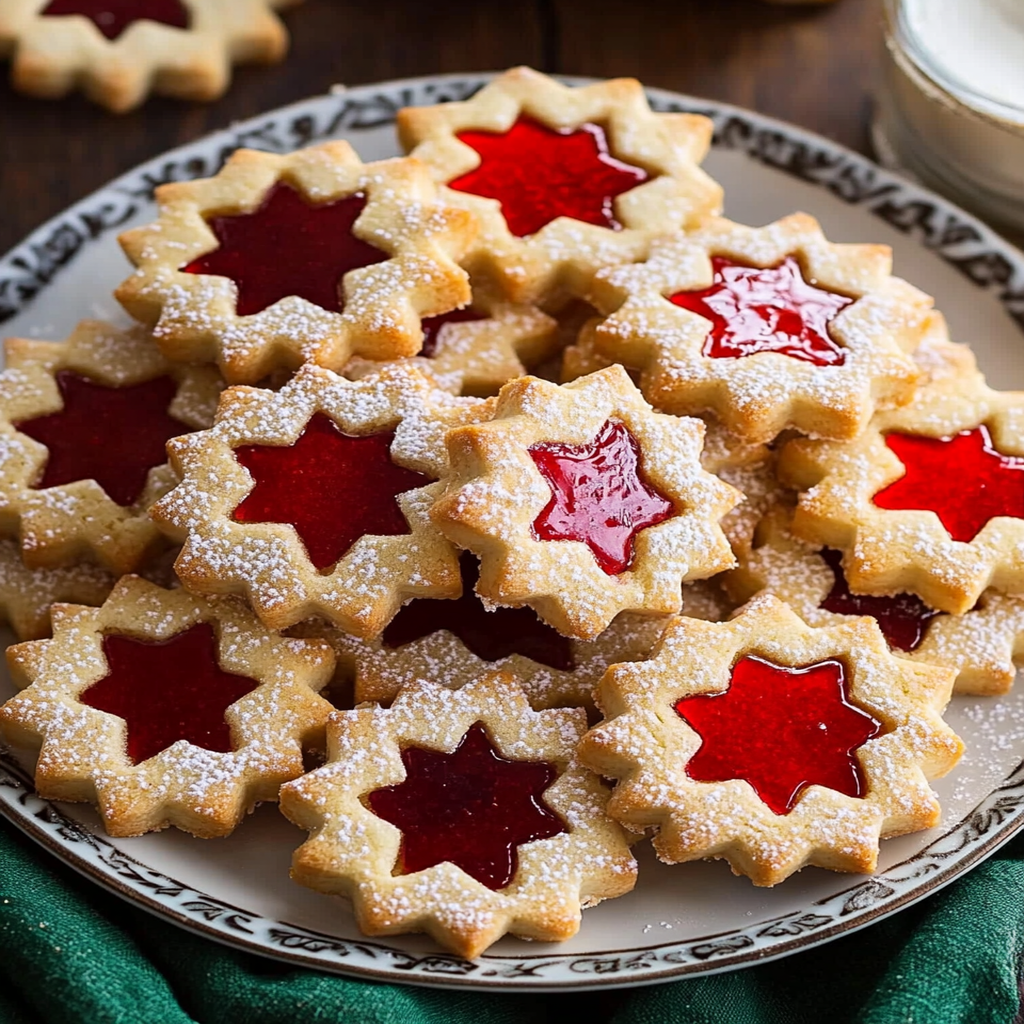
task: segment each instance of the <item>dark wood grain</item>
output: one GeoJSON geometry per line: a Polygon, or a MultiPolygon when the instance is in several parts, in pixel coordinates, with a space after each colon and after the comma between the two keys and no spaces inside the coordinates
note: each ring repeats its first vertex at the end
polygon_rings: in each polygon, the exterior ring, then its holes
{"type": "Polygon", "coordinates": [[[536,0],[532,3],[482,3],[471,0],[426,4],[419,0],[374,0],[370,3],[335,0],[309,0],[284,16],[292,35],[292,53],[281,66],[237,68],[233,89],[221,100],[208,106],[156,99],[129,115],[115,116],[77,97],[50,103],[20,96],[0,81],[0,254],[41,222],[139,162],[231,122],[327,90],[333,82],[357,84],[428,73],[505,68],[522,62],[549,71],[598,76],[633,75],[650,84],[733,102],[800,123],[861,149],[865,149],[867,104],[880,44],[879,0],[844,0],[824,8],[776,7],[753,0],[630,0],[536,0]]]}

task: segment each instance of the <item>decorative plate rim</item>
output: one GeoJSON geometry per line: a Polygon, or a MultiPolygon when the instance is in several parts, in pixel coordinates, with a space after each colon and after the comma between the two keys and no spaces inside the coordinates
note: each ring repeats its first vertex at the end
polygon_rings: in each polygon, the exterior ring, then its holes
{"type": "MultiPolygon", "coordinates": [[[[501,991],[555,991],[648,984],[728,970],[780,957],[864,927],[938,890],[986,858],[1024,825],[1024,763],[1020,764],[971,811],[922,850],[889,869],[862,880],[851,877],[850,887],[795,911],[713,935],[595,954],[537,952],[519,956],[487,955],[471,962],[442,952],[418,954],[373,941],[338,938],[260,916],[205,894],[148,867],[35,795],[31,777],[12,754],[0,747],[0,812],[18,828],[81,873],[116,894],[176,924],[226,944],[298,964],[374,980],[501,991]]],[[[338,90],[265,113],[167,152],[134,168],[46,222],[0,259],[0,324],[21,313],[91,244],[132,218],[157,184],[214,174],[229,152],[241,145],[281,152],[353,129],[367,129],[390,123],[400,107],[469,97],[494,73],[424,76],[338,90]]],[[[847,204],[864,209],[912,237],[994,296],[1024,332],[1024,256],[982,223],[953,204],[819,135],[741,108],[653,88],[646,91],[655,110],[705,113],[715,124],[714,147],[743,151],[749,158],[828,191],[847,204]]],[[[572,85],[591,80],[559,76],[572,85]]]]}

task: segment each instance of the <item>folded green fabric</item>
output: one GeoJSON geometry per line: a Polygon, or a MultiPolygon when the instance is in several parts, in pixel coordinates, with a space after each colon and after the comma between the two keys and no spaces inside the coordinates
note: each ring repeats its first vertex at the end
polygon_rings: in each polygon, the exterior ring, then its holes
{"type": "Polygon", "coordinates": [[[1024,837],[1016,841],[945,891],[880,923],[816,949],[750,969],[638,989],[552,995],[494,995],[370,983],[294,967],[220,946],[140,911],[76,875],[5,822],[0,825],[0,965],[0,1023],[5,1024],[408,1024],[559,1024],[569,1018],[627,1024],[1012,1024],[1019,1014],[1018,964],[1024,945],[1024,837]]]}

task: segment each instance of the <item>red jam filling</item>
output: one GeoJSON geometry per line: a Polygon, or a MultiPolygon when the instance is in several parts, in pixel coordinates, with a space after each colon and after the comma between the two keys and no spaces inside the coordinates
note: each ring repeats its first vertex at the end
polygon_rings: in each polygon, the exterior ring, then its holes
{"type": "Polygon", "coordinates": [[[33,486],[42,489],[88,479],[95,480],[115,503],[126,507],[135,504],[145,488],[149,470],[167,462],[165,444],[168,439],[193,431],[193,427],[169,415],[168,409],[177,392],[177,381],[166,376],[125,387],[108,387],[70,371],[62,370],[55,375],[63,403],[62,411],[14,424],[17,429],[47,447],[48,455],[41,477],[33,486]]]}
{"type": "Polygon", "coordinates": [[[83,692],[79,699],[83,704],[125,719],[127,726],[127,755],[134,764],[141,763],[182,739],[211,751],[228,752],[234,749],[225,713],[229,706],[260,685],[255,679],[225,672],[219,666],[217,638],[210,623],[200,623],[164,641],[141,640],[124,635],[104,634],[101,645],[108,665],[108,674],[83,692]]]}
{"type": "Polygon", "coordinates": [[[285,182],[272,186],[260,207],[251,213],[209,217],[208,223],[220,246],[181,268],[186,273],[218,275],[230,278],[237,286],[236,314],[243,316],[258,313],[287,296],[298,296],[329,311],[343,310],[342,279],[347,272],[388,260],[389,254],[353,235],[353,226],[366,205],[366,195],[357,193],[330,203],[311,204],[285,182]]]}
{"type": "Polygon", "coordinates": [[[420,355],[424,357],[431,358],[435,356],[440,339],[441,330],[446,324],[464,322],[476,322],[488,319],[486,315],[482,314],[471,308],[466,308],[427,318],[421,319],[421,326],[424,337],[420,355]]]}
{"type": "Polygon", "coordinates": [[[191,23],[188,10],[180,0],[52,0],[41,12],[41,16],[59,16],[82,15],[90,19],[107,39],[115,40],[132,24],[141,20],[153,21],[181,29],[187,29],[191,23]]]}
{"type": "Polygon", "coordinates": [[[936,438],[892,432],[885,437],[886,444],[904,465],[906,474],[875,494],[873,500],[877,507],[892,510],[929,510],[935,512],[954,541],[971,542],[991,518],[1004,516],[1024,519],[1024,458],[1004,455],[994,447],[988,428],[983,425],[945,438],[936,438]]]}
{"type": "Polygon", "coordinates": [[[345,435],[329,417],[319,412],[312,417],[300,437],[290,446],[251,445],[235,448],[235,459],[253,475],[254,487],[233,512],[234,521],[246,523],[288,523],[296,529],[314,566],[322,571],[331,567],[364,535],[388,536],[410,534],[409,526],[396,500],[397,496],[431,482],[427,476],[393,464],[389,454],[394,432],[357,436],[345,435]]]}
{"type": "Polygon", "coordinates": [[[534,537],[542,541],[571,540],[587,543],[601,569],[609,575],[618,575],[630,567],[634,557],[634,538],[641,530],[666,520],[674,514],[674,507],[668,499],[644,480],[641,470],[642,455],[637,441],[622,423],[608,420],[591,443],[578,445],[544,442],[530,447],[529,453],[552,490],[552,498],[532,524],[534,537]]]}
{"type": "Polygon", "coordinates": [[[507,132],[465,131],[458,133],[457,138],[481,155],[479,167],[447,183],[451,189],[498,200],[510,232],[519,237],[533,234],[561,215],[618,231],[622,226],[614,216],[614,198],[648,180],[648,172],[612,157],[603,127],[588,123],[577,129],[554,130],[527,118],[520,118],[507,132]]]}
{"type": "Polygon", "coordinates": [[[371,811],[403,831],[398,863],[403,874],[413,873],[449,861],[492,890],[500,890],[512,881],[518,868],[518,846],[567,832],[566,823],[544,803],[543,793],[557,778],[556,766],[547,762],[509,760],[497,752],[481,722],[471,727],[452,754],[415,747],[403,748],[402,758],[407,774],[405,782],[373,791],[367,796],[371,811]]]}
{"type": "Polygon", "coordinates": [[[823,610],[846,615],[866,615],[875,619],[890,646],[906,652],[915,650],[923,641],[930,621],[941,613],[929,607],[915,595],[904,593],[887,596],[860,595],[851,593],[842,568],[840,552],[830,549],[824,549],[819,553],[832,572],[834,579],[833,587],[820,606],[823,610]]]}
{"type": "Polygon", "coordinates": [[[474,591],[478,576],[478,561],[470,552],[463,552],[460,558],[463,592],[457,600],[417,599],[404,606],[383,632],[382,643],[387,648],[398,648],[437,632],[447,630],[457,637],[474,655],[487,662],[494,662],[516,654],[559,671],[571,671],[576,667],[571,642],[542,621],[530,608],[499,608],[488,612],[474,591]]]}
{"type": "Polygon", "coordinates": [[[763,802],[778,816],[790,812],[805,788],[817,784],[857,798],[866,792],[866,781],[854,751],[881,731],[881,723],[850,703],[845,667],[841,661],[828,660],[801,668],[780,666],[753,656],[744,656],[734,666],[728,691],[684,697],[675,704],[675,711],[699,734],[703,743],[686,765],[687,776],[699,782],[717,782],[738,779],[748,782],[763,802]]]}
{"type": "Polygon", "coordinates": [[[844,308],[855,300],[819,288],[805,280],[799,262],[791,256],[775,267],[759,268],[744,266],[723,257],[712,257],[713,284],[707,289],[672,294],[670,301],[711,321],[712,327],[704,344],[703,355],[713,358],[741,358],[760,352],[772,351],[819,366],[843,365],[846,351],[829,336],[828,324],[844,308]]]}

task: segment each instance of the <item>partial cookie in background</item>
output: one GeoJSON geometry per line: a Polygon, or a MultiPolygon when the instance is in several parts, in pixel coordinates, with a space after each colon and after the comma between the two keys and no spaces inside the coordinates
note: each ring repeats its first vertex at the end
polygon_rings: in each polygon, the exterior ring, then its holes
{"type": "Polygon", "coordinates": [[[13,56],[11,79],[16,89],[39,98],[58,99],[80,87],[88,98],[114,112],[127,112],[142,103],[151,92],[187,100],[209,101],[220,97],[230,85],[232,63],[274,63],[285,57],[289,35],[273,10],[296,5],[302,0],[135,0],[5,0],[0,6],[0,56],[13,56]]]}

